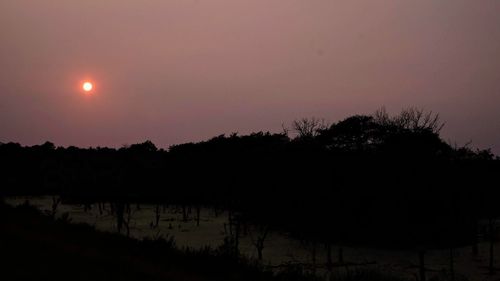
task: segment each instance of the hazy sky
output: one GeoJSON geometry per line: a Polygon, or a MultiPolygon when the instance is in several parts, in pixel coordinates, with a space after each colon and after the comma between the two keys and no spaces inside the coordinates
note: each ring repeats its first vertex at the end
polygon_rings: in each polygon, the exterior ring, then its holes
{"type": "Polygon", "coordinates": [[[314,116],[335,121],[356,113],[371,113],[383,105],[392,113],[409,106],[417,106],[440,113],[446,125],[443,131],[444,138],[463,144],[472,140],[472,146],[483,148],[491,147],[500,154],[500,1],[492,0],[175,0],[0,0],[0,142],[15,141],[29,146],[49,140],[59,145],[96,146],[120,146],[150,139],[160,147],[183,142],[200,140],[223,133],[269,130],[279,132],[283,122],[288,123],[297,118],[314,116]],[[82,93],[81,84],[86,78],[95,82],[95,89],[90,96],[82,93]]]}

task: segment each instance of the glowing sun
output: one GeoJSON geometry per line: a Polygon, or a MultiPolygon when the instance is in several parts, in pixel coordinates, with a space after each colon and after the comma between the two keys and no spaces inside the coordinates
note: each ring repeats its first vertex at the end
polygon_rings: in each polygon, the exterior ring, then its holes
{"type": "Polygon", "coordinates": [[[93,85],[92,83],[87,81],[88,82],[84,82],[82,86],[82,87],[85,92],[89,92],[93,89],[93,85]]]}

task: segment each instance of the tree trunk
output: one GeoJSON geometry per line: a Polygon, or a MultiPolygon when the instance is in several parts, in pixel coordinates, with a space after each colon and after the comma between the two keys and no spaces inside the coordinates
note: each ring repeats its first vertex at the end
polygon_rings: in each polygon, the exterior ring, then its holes
{"type": "Polygon", "coordinates": [[[130,224],[132,216],[132,212],[130,206],[130,204],[127,204],[127,206],[126,210],[127,216],[125,220],[124,219],[124,224],[126,228],[126,236],[129,237],[130,237],[130,224]]]}
{"type": "Polygon", "coordinates": [[[340,264],[344,263],[343,252],[343,248],[341,247],[339,247],[338,252],[338,260],[339,264],[340,264]]]}
{"type": "Polygon", "coordinates": [[[160,209],[160,205],[156,205],[155,210],[155,226],[153,227],[157,228],[159,226],[160,216],[161,216],[160,209]]]}
{"type": "Polygon", "coordinates": [[[258,260],[261,261],[262,261],[263,257],[262,253],[263,249],[262,245],[260,245],[257,247],[258,255],[258,260]]]}
{"type": "Polygon", "coordinates": [[[473,241],[472,248],[472,254],[475,256],[479,255],[478,254],[478,242],[479,244],[478,237],[478,221],[476,218],[474,221],[473,241]]]}
{"type": "Polygon", "coordinates": [[[317,272],[316,271],[316,243],[317,242],[313,241],[312,250],[312,257],[313,273],[317,272]]]}
{"type": "Polygon", "coordinates": [[[186,222],[188,217],[186,205],[185,204],[182,206],[183,212],[183,221],[186,222]]]}
{"type": "Polygon", "coordinates": [[[490,257],[489,262],[489,271],[490,275],[493,275],[495,273],[494,262],[494,229],[493,220],[491,217],[489,220],[489,232],[490,246],[489,253],[490,257]]]}
{"type": "Polygon", "coordinates": [[[454,281],[455,279],[454,262],[454,251],[453,247],[451,248],[450,249],[450,281],[454,281]]]}
{"type": "Polygon", "coordinates": [[[329,271],[331,271],[333,267],[332,254],[331,243],[327,243],[326,246],[327,261],[326,266],[329,271]]]}
{"type": "Polygon", "coordinates": [[[426,281],[426,277],[425,262],[425,252],[424,250],[420,250],[418,254],[419,256],[419,267],[420,277],[420,281],[426,281]]]}
{"type": "Polygon", "coordinates": [[[121,233],[122,225],[123,227],[124,217],[124,204],[122,203],[116,203],[116,211],[117,227],[118,233],[121,233]]]}
{"type": "Polygon", "coordinates": [[[239,245],[240,227],[240,222],[238,221],[236,221],[235,233],[234,242],[235,251],[235,255],[238,255],[239,253],[239,245]]]}
{"type": "Polygon", "coordinates": [[[56,216],[58,206],[61,201],[61,197],[57,198],[54,196],[52,198],[52,209],[51,214],[52,218],[55,218],[55,214],[56,216]]]}
{"type": "Polygon", "coordinates": [[[196,208],[196,224],[199,228],[200,224],[200,217],[201,209],[198,205],[196,208]]]}

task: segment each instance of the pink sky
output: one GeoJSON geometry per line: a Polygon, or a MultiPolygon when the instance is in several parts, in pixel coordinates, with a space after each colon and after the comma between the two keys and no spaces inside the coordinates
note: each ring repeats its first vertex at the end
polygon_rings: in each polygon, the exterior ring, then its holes
{"type": "Polygon", "coordinates": [[[224,133],[266,130],[279,132],[282,124],[303,117],[319,117],[333,122],[353,114],[370,114],[383,105],[392,113],[409,106],[417,106],[440,113],[446,125],[443,131],[444,138],[460,145],[470,141],[474,147],[491,148],[500,154],[500,2],[496,0],[380,0],[376,1],[304,0],[53,0],[7,0],[0,2],[0,142],[16,141],[28,146],[50,140],[57,145],[96,146],[120,146],[150,139],[160,147],[183,142],[200,140],[224,133]],[[95,81],[93,96],[84,95],[80,89],[83,79],[95,81]]]}

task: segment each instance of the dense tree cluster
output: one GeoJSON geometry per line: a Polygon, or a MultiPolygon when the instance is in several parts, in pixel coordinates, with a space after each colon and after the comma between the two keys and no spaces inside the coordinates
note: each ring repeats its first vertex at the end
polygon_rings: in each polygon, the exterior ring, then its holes
{"type": "Polygon", "coordinates": [[[442,140],[438,134],[442,126],[437,115],[409,108],[396,116],[389,116],[383,109],[372,115],[356,115],[330,125],[319,119],[305,119],[294,121],[291,129],[281,133],[258,132],[247,135],[220,135],[204,142],[175,145],[166,150],[158,149],[149,141],[117,149],[97,148],[56,147],[51,143],[29,147],[8,143],[0,145],[0,160],[2,195],[60,194],[65,201],[92,202],[102,200],[143,201],[181,204],[218,206],[239,212],[241,218],[289,231],[295,235],[322,242],[382,244],[397,247],[447,247],[454,245],[473,243],[478,219],[497,217],[496,197],[499,193],[494,185],[494,176],[498,174],[499,162],[489,150],[475,151],[467,147],[454,147],[442,140]]]}

